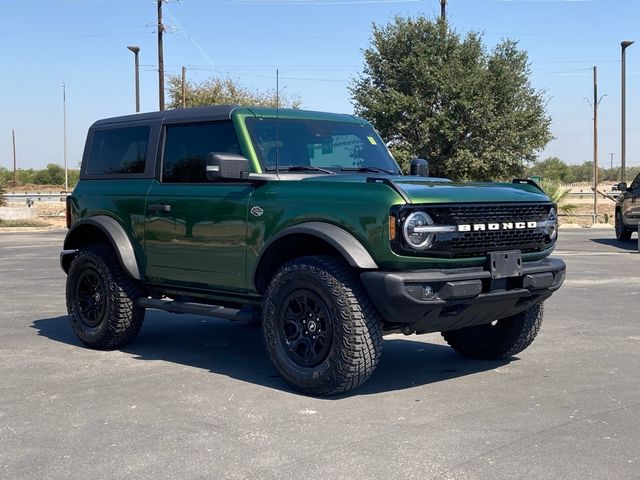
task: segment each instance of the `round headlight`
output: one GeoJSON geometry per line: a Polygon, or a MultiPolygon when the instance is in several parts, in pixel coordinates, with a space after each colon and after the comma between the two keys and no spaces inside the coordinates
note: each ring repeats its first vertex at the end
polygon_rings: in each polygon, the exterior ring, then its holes
{"type": "Polygon", "coordinates": [[[406,219],[403,227],[404,239],[413,249],[423,250],[429,248],[433,243],[435,238],[435,234],[431,232],[421,232],[421,227],[430,226],[434,225],[432,218],[425,212],[418,211],[410,214],[406,219]]]}
{"type": "Polygon", "coordinates": [[[556,209],[552,207],[549,212],[548,219],[547,233],[549,237],[552,241],[557,238],[558,230],[558,219],[556,209]]]}

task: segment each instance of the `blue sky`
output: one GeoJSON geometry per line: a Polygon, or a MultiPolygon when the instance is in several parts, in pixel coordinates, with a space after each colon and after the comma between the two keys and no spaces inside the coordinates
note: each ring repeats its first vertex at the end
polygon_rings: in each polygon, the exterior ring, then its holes
{"type": "MultiPolygon", "coordinates": [[[[4,66],[0,81],[3,109],[0,119],[0,166],[12,168],[11,128],[16,130],[18,168],[40,168],[51,162],[63,164],[62,82],[67,83],[67,111],[69,166],[76,166],[81,157],[87,128],[95,119],[130,113],[134,110],[133,56],[125,46],[140,45],[142,111],[157,110],[156,9],[153,0],[0,0],[0,57],[4,66]]],[[[172,0],[165,5],[165,65],[168,74],[179,74],[182,65],[187,66],[189,79],[201,81],[215,74],[235,78],[248,88],[275,88],[275,69],[280,71],[280,88],[303,99],[303,108],[351,113],[353,109],[347,87],[363,66],[361,50],[369,44],[372,23],[385,24],[395,15],[439,15],[439,0],[172,0]]],[[[540,156],[557,156],[569,163],[581,163],[592,158],[592,112],[586,98],[592,99],[592,66],[598,65],[600,94],[605,94],[600,107],[600,160],[607,165],[613,152],[615,165],[620,160],[620,40],[639,40],[627,50],[627,165],[640,165],[640,0],[449,0],[448,13],[451,24],[460,34],[470,30],[484,31],[484,41],[490,48],[503,38],[514,38],[530,54],[533,86],[547,92],[555,139],[540,156]]]]}

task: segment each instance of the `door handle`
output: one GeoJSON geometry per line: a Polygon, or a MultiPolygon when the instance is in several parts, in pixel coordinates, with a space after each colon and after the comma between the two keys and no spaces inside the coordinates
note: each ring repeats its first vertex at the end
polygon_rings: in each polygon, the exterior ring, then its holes
{"type": "Polygon", "coordinates": [[[170,212],[171,208],[171,206],[167,204],[157,204],[153,205],[149,205],[147,209],[152,212],[166,212],[166,213],[170,212]]]}

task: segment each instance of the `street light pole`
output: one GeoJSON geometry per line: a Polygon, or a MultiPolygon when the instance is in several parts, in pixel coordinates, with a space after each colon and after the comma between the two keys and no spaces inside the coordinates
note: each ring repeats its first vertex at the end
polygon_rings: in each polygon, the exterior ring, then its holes
{"type": "Polygon", "coordinates": [[[622,84],[621,91],[621,178],[620,182],[625,182],[626,158],[626,49],[634,43],[634,41],[623,41],[621,44],[621,54],[622,58],[621,75],[622,79],[621,80],[622,84]]]}
{"type": "Polygon", "coordinates": [[[136,114],[140,112],[140,103],[139,80],[139,56],[140,48],[137,46],[126,46],[134,55],[134,65],[135,87],[136,110],[136,114]]]}

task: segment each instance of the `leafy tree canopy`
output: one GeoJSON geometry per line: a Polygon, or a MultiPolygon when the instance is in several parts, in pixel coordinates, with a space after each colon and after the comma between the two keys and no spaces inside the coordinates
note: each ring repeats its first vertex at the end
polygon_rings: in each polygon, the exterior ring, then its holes
{"type": "MultiPolygon", "coordinates": [[[[208,80],[198,83],[187,81],[185,87],[185,102],[187,107],[236,104],[250,106],[260,106],[275,107],[277,103],[281,108],[299,108],[301,104],[300,98],[289,96],[280,91],[279,99],[276,90],[252,90],[243,86],[229,78],[222,78],[214,77],[208,80]]],[[[168,78],[168,92],[170,96],[169,108],[182,108],[182,81],[180,76],[173,76],[168,78]]]]}
{"type": "Polygon", "coordinates": [[[550,157],[546,159],[535,163],[528,171],[529,175],[537,175],[545,179],[564,182],[569,182],[574,180],[575,176],[567,164],[565,163],[557,157],[550,157]]]}
{"type": "Polygon", "coordinates": [[[537,91],[530,84],[528,54],[518,49],[516,41],[504,40],[491,51],[486,50],[479,33],[471,32],[463,38],[442,21],[433,21],[424,17],[410,18],[397,17],[387,25],[374,25],[370,46],[364,50],[364,70],[353,82],[350,89],[356,112],[372,122],[405,168],[409,159],[419,157],[428,159],[432,174],[459,180],[488,180],[522,175],[524,166],[535,159],[537,154],[551,139],[550,120],[545,111],[546,100],[543,92],[537,91]]]}

